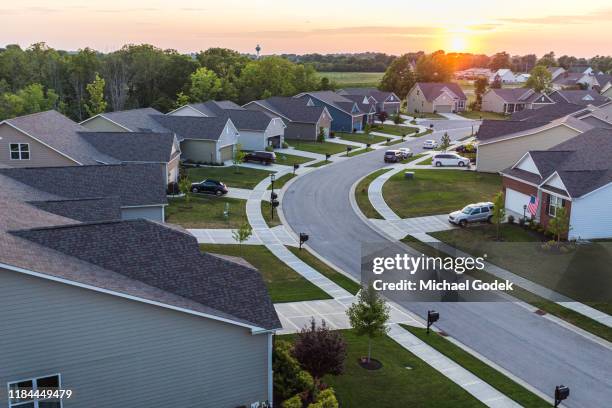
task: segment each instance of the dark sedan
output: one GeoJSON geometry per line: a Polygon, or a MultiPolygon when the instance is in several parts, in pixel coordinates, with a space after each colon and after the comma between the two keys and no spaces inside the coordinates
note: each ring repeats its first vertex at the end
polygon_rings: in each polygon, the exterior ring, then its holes
{"type": "Polygon", "coordinates": [[[217,196],[221,196],[228,193],[229,190],[225,184],[219,181],[210,179],[206,179],[198,183],[192,183],[191,188],[192,193],[200,193],[213,194],[217,196]]]}

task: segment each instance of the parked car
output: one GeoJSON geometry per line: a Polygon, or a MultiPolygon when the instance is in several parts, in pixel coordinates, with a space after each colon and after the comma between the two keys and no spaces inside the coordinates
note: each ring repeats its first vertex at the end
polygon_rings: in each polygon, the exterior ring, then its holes
{"type": "Polygon", "coordinates": [[[259,162],[260,164],[264,164],[268,165],[276,161],[276,155],[274,152],[262,151],[254,151],[246,154],[244,159],[244,163],[249,161],[254,162],[259,162]]]}
{"type": "Polygon", "coordinates": [[[438,147],[439,145],[437,141],[433,140],[425,140],[423,144],[423,148],[428,149],[434,149],[438,147]]]}
{"type": "Polygon", "coordinates": [[[413,155],[412,151],[408,148],[400,148],[398,149],[401,154],[403,159],[405,159],[410,157],[413,155]]]}
{"type": "Polygon", "coordinates": [[[433,156],[432,161],[432,165],[437,167],[444,166],[456,166],[463,167],[469,165],[470,159],[461,156],[455,153],[441,153],[433,156]]]}
{"type": "Polygon", "coordinates": [[[385,152],[384,158],[384,162],[396,163],[402,160],[403,158],[402,153],[398,150],[389,150],[385,152]]]}
{"type": "Polygon", "coordinates": [[[450,213],[448,219],[450,223],[465,227],[468,223],[477,222],[490,222],[492,217],[492,213],[494,206],[492,202],[480,202],[482,203],[469,204],[461,210],[450,213]]]}
{"type": "Polygon", "coordinates": [[[206,179],[198,183],[191,183],[191,191],[194,193],[202,193],[213,194],[217,196],[221,196],[228,193],[229,190],[225,184],[219,181],[210,179],[206,179]]]}

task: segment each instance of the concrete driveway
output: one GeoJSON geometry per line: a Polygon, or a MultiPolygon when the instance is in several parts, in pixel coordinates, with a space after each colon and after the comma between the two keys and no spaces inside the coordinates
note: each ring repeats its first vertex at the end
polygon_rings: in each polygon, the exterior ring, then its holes
{"type": "MultiPolygon", "coordinates": [[[[565,405],[571,407],[590,407],[597,408],[608,406],[612,397],[612,350],[544,317],[513,303],[403,303],[403,307],[423,317],[433,308],[439,311],[441,316],[437,326],[455,338],[546,394],[552,394],[555,385],[564,384],[570,387],[572,393],[565,405]]],[[[283,198],[283,211],[286,219],[294,231],[310,234],[309,245],[328,260],[354,276],[360,276],[360,258],[362,244],[382,242],[391,247],[399,244],[378,233],[353,212],[349,199],[351,186],[362,177],[384,166],[383,160],[384,148],[345,161],[329,165],[298,178],[286,191],[283,198]]],[[[472,122],[445,121],[434,121],[436,132],[425,137],[439,140],[447,130],[452,140],[469,135],[472,122]]],[[[415,152],[421,152],[422,137],[393,147],[409,147],[415,152]]]]}

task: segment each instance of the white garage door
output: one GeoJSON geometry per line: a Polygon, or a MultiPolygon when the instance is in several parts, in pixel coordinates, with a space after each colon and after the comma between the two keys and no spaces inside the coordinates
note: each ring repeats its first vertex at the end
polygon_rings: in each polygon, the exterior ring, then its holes
{"type": "Polygon", "coordinates": [[[505,205],[507,210],[510,210],[522,216],[523,212],[523,206],[528,205],[530,200],[530,196],[514,190],[506,188],[505,205]]]}

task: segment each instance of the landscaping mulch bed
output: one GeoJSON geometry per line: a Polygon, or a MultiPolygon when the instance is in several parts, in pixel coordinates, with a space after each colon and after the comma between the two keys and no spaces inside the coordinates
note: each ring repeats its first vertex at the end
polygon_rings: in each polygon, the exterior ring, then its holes
{"type": "Polygon", "coordinates": [[[383,363],[378,360],[373,358],[372,357],[368,363],[367,358],[363,357],[359,359],[358,360],[358,364],[363,368],[369,370],[377,370],[383,367],[383,363]]]}

